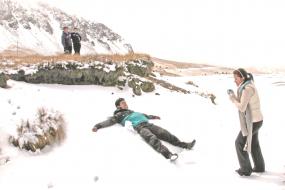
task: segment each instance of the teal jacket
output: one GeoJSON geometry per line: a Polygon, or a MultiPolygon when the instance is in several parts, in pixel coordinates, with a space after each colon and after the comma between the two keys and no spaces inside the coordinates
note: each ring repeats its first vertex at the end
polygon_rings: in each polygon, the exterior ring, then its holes
{"type": "Polygon", "coordinates": [[[150,120],[145,116],[147,115],[138,112],[134,112],[130,114],[125,117],[121,122],[122,125],[125,126],[125,124],[127,121],[131,122],[133,127],[137,127],[140,124],[144,122],[148,122],[150,120]]]}

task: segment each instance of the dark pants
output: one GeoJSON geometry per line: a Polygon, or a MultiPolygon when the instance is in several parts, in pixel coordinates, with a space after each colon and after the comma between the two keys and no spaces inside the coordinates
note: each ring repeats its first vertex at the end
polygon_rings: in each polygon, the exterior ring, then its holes
{"type": "Polygon", "coordinates": [[[81,44],[73,44],[74,48],[75,54],[80,54],[81,44]]]}
{"type": "MultiPolygon", "coordinates": [[[[253,123],[253,133],[252,140],[251,153],[254,165],[254,167],[258,170],[265,170],[265,165],[261,150],[259,143],[258,136],[258,132],[262,125],[263,121],[259,121],[261,122],[257,122],[253,123]]],[[[237,154],[240,166],[240,169],[245,172],[251,172],[252,170],[248,152],[243,150],[244,146],[245,146],[247,137],[244,137],[241,132],[240,132],[237,137],[235,143],[237,154]]]]}
{"type": "Polygon", "coordinates": [[[135,128],[135,129],[146,142],[158,152],[162,154],[165,158],[170,158],[171,154],[171,153],[166,146],[163,145],[160,140],[166,141],[167,142],[173,145],[178,146],[184,148],[186,143],[185,142],[181,142],[178,138],[166,130],[160,127],[150,123],[143,123],[136,127],[135,128]]]}
{"type": "Polygon", "coordinates": [[[64,49],[64,53],[67,54],[71,54],[72,52],[72,46],[65,46],[64,49]]]}

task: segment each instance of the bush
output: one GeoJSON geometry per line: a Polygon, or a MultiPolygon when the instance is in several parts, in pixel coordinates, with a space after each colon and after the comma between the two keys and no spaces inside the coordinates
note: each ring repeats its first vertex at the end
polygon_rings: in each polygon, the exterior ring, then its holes
{"type": "Polygon", "coordinates": [[[11,136],[10,141],[13,145],[19,147],[20,149],[24,149],[29,151],[36,152],[37,150],[41,150],[48,145],[52,145],[59,144],[64,140],[66,135],[65,130],[66,124],[62,114],[56,111],[51,111],[44,108],[40,108],[37,112],[35,121],[31,122],[29,120],[21,122],[17,129],[17,136],[11,136]]]}

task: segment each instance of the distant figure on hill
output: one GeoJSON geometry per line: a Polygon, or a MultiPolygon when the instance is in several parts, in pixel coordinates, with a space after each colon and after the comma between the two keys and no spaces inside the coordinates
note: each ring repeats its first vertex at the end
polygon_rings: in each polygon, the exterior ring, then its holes
{"type": "Polygon", "coordinates": [[[102,122],[95,125],[92,130],[95,132],[99,129],[111,126],[117,123],[119,123],[124,126],[126,122],[131,122],[133,127],[135,131],[139,133],[142,138],[154,149],[158,152],[162,154],[166,159],[170,159],[172,161],[176,160],[179,156],[175,153],[171,153],[166,146],[163,145],[160,140],[165,141],[173,145],[190,150],[195,144],[195,140],[189,143],[183,142],[166,130],[149,122],[149,119],[160,119],[159,116],[148,115],[130,110],[129,111],[126,101],[122,98],[116,99],[115,105],[117,109],[114,113],[114,115],[105,121],[102,122]]]}
{"type": "Polygon", "coordinates": [[[81,42],[81,37],[79,33],[78,32],[78,28],[75,27],[72,33],[71,32],[71,36],[73,44],[73,48],[75,52],[75,54],[79,54],[80,56],[81,42]]]}
{"type": "Polygon", "coordinates": [[[64,46],[64,53],[67,54],[71,54],[72,52],[72,47],[71,34],[68,30],[68,27],[65,26],[63,29],[62,37],[61,37],[63,48],[64,46]]]}

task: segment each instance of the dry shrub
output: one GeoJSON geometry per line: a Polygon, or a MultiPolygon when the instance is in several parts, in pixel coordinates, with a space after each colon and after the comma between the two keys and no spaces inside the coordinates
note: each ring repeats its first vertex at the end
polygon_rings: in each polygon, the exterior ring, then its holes
{"type": "Polygon", "coordinates": [[[25,121],[23,119],[21,123],[17,129],[17,136],[10,137],[10,141],[13,145],[18,147],[21,149],[30,150],[34,152],[38,150],[41,150],[48,145],[53,145],[62,143],[64,140],[66,135],[65,131],[66,125],[63,115],[57,111],[52,111],[45,108],[39,108],[37,112],[35,120],[31,122],[29,120],[25,121]]]}
{"type": "Polygon", "coordinates": [[[134,60],[141,59],[148,61],[152,60],[151,59],[149,55],[145,54],[140,54],[132,53],[121,55],[123,54],[113,54],[111,55],[107,54],[85,55],[84,56],[65,54],[61,54],[53,56],[45,56],[36,54],[32,55],[17,55],[4,53],[0,53],[0,62],[4,63],[7,61],[14,63],[9,65],[9,64],[4,66],[0,64],[1,67],[6,67],[4,68],[13,67],[11,68],[21,65],[38,64],[47,62],[51,63],[55,63],[61,61],[72,61],[85,62],[89,62],[98,61],[106,63],[111,62],[117,62],[130,61],[134,60]]]}

